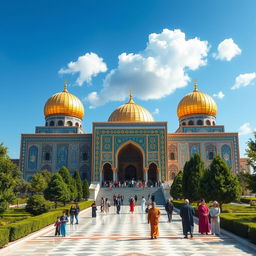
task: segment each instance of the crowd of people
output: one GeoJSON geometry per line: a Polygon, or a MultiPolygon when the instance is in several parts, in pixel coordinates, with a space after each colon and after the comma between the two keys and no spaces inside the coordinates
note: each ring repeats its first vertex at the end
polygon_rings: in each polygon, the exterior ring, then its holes
{"type": "Polygon", "coordinates": [[[116,188],[122,188],[129,187],[129,188],[133,187],[137,188],[154,187],[160,187],[164,184],[160,181],[156,182],[149,181],[147,182],[141,180],[137,180],[131,179],[132,180],[116,181],[102,181],[102,187],[107,187],[111,189],[116,188]]]}
{"type": "MultiPolygon", "coordinates": [[[[207,235],[211,232],[212,235],[220,236],[220,208],[218,202],[214,201],[212,206],[209,208],[203,198],[198,204],[198,215],[199,219],[198,223],[199,229],[199,233],[203,235],[207,235]]],[[[154,194],[148,194],[147,199],[143,196],[142,196],[140,205],[142,214],[147,214],[147,219],[150,226],[150,230],[151,239],[156,239],[159,235],[159,227],[158,229],[159,218],[161,214],[160,210],[156,206],[154,194]]],[[[55,236],[66,236],[66,226],[69,221],[68,215],[70,218],[70,225],[78,224],[78,216],[80,211],[79,204],[71,205],[70,211],[63,211],[62,215],[56,219],[55,226],[55,236]]],[[[182,220],[182,225],[184,238],[188,238],[189,233],[191,238],[193,238],[194,228],[194,217],[195,213],[194,209],[190,204],[188,199],[185,199],[185,205],[180,208],[180,216],[182,220]]],[[[120,214],[121,208],[124,203],[124,196],[119,194],[117,195],[113,194],[113,204],[116,214],[120,214]]],[[[165,205],[165,209],[169,223],[171,223],[174,209],[174,206],[170,198],[165,205]]],[[[109,199],[101,197],[100,212],[103,213],[108,214],[111,206],[109,199]]],[[[133,214],[137,205],[138,199],[137,194],[129,198],[130,213],[133,214]]],[[[92,217],[96,219],[97,213],[97,206],[95,201],[91,204],[92,213],[92,217]]]]}

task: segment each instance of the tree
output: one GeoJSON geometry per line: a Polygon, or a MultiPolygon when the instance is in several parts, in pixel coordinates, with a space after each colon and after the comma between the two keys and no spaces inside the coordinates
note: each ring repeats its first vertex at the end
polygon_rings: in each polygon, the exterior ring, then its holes
{"type": "Polygon", "coordinates": [[[14,190],[16,183],[17,179],[20,179],[20,171],[19,171],[17,166],[11,161],[7,154],[7,148],[3,146],[2,142],[0,145],[0,212],[1,212],[5,211],[8,207],[9,203],[10,203],[15,199],[15,195],[14,190]]]}
{"type": "Polygon", "coordinates": [[[48,185],[42,173],[39,172],[34,175],[33,176],[30,182],[31,188],[30,188],[32,192],[37,193],[43,193],[45,189],[46,189],[48,185]]]}
{"type": "Polygon", "coordinates": [[[245,195],[247,193],[248,193],[250,181],[251,175],[248,173],[239,172],[237,175],[238,180],[242,190],[242,194],[245,195]]]}
{"type": "Polygon", "coordinates": [[[209,168],[206,172],[202,180],[202,184],[201,186],[202,190],[202,194],[206,200],[211,201],[215,200],[219,202],[221,207],[223,203],[229,203],[240,198],[241,194],[241,188],[237,176],[231,172],[231,168],[227,164],[220,156],[216,156],[213,160],[209,168]]]}
{"type": "Polygon", "coordinates": [[[49,183],[47,188],[44,192],[45,198],[48,200],[54,201],[56,207],[57,202],[63,202],[65,206],[65,204],[68,200],[69,201],[70,196],[69,194],[69,190],[66,184],[63,180],[60,174],[57,173],[53,175],[50,182],[49,183]]]}
{"type": "Polygon", "coordinates": [[[174,179],[174,180],[171,187],[170,194],[174,199],[179,199],[183,198],[182,182],[183,172],[181,171],[179,171],[175,178],[174,179]]]}
{"type": "Polygon", "coordinates": [[[77,191],[77,195],[76,200],[79,201],[81,200],[83,196],[82,183],[80,176],[78,171],[75,171],[74,174],[73,178],[74,178],[77,191]]]}
{"type": "Polygon", "coordinates": [[[254,140],[252,139],[249,140],[247,144],[248,148],[246,150],[247,155],[249,159],[248,162],[249,166],[250,164],[253,169],[255,173],[256,171],[256,132],[254,132],[254,140]]]}
{"type": "Polygon", "coordinates": [[[83,189],[82,187],[83,191],[83,198],[87,200],[89,197],[90,196],[89,185],[86,179],[85,179],[83,183],[83,189]]]}
{"type": "Polygon", "coordinates": [[[71,201],[75,200],[77,196],[77,192],[75,182],[73,180],[71,174],[70,176],[70,171],[64,166],[60,168],[59,173],[63,179],[63,180],[67,185],[69,192],[69,196],[70,196],[69,200],[71,201]]]}
{"type": "Polygon", "coordinates": [[[191,201],[196,201],[200,199],[201,197],[201,190],[200,188],[201,180],[205,171],[204,166],[204,164],[199,154],[195,153],[193,157],[188,161],[185,163],[184,168],[183,174],[182,183],[183,196],[191,201]]]}
{"type": "Polygon", "coordinates": [[[50,201],[45,200],[44,196],[39,194],[35,194],[28,199],[27,204],[25,210],[30,213],[34,215],[38,215],[49,211],[50,210],[52,205],[50,201]]]}
{"type": "Polygon", "coordinates": [[[46,170],[42,170],[38,173],[42,174],[42,175],[44,178],[47,184],[50,182],[52,175],[52,173],[50,171],[46,170]]]}
{"type": "Polygon", "coordinates": [[[249,174],[248,189],[251,190],[252,193],[256,193],[256,174],[251,174],[250,176],[249,174]]]}

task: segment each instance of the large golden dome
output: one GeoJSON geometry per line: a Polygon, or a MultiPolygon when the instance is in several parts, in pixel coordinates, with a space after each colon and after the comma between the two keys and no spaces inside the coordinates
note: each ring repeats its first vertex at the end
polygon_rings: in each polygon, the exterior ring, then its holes
{"type": "Polygon", "coordinates": [[[84,115],[84,107],[80,100],[74,95],[68,92],[66,83],[65,85],[64,83],[64,89],[62,92],[58,93],[55,94],[48,99],[45,105],[44,109],[44,113],[45,117],[53,116],[57,115],[61,115],[77,117],[77,118],[82,119],[84,115]]]}
{"type": "Polygon", "coordinates": [[[194,115],[202,114],[216,117],[217,111],[217,106],[215,102],[212,98],[212,97],[205,93],[201,92],[197,89],[197,84],[195,83],[194,87],[195,87],[193,92],[186,95],[180,102],[177,109],[177,114],[179,119],[187,116],[194,115]]]}
{"type": "Polygon", "coordinates": [[[143,107],[135,103],[133,99],[132,100],[132,96],[130,93],[130,97],[129,102],[119,107],[115,110],[113,111],[108,120],[110,122],[153,122],[154,120],[150,112],[143,107]]]}

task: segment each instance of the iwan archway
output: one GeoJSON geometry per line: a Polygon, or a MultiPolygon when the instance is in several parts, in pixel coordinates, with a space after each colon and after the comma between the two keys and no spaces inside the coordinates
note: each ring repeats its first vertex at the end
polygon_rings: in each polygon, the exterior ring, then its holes
{"type": "Polygon", "coordinates": [[[129,181],[133,179],[137,181],[139,180],[142,181],[144,180],[143,163],[143,155],[140,149],[135,145],[131,143],[126,144],[128,145],[123,146],[123,147],[118,153],[118,165],[117,176],[119,181],[129,181]]]}

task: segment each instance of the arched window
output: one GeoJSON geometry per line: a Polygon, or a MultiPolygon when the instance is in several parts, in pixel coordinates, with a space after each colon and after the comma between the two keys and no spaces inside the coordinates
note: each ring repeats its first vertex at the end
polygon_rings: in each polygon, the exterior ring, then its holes
{"type": "Polygon", "coordinates": [[[198,120],[197,123],[197,125],[203,125],[203,121],[202,120],[198,120]]]}
{"type": "Polygon", "coordinates": [[[85,161],[88,159],[88,156],[86,152],[83,152],[82,155],[82,160],[85,161]]]}
{"type": "Polygon", "coordinates": [[[63,126],[64,124],[62,120],[59,120],[58,122],[58,126],[63,126]]]}
{"type": "Polygon", "coordinates": [[[210,151],[212,152],[209,152],[208,157],[209,160],[213,160],[214,156],[214,152],[210,151]]]}
{"type": "Polygon", "coordinates": [[[50,126],[54,126],[54,121],[50,121],[50,126]]]}
{"type": "Polygon", "coordinates": [[[182,125],[185,126],[186,126],[186,122],[182,122],[182,125]]]}
{"type": "Polygon", "coordinates": [[[77,122],[75,123],[76,127],[79,127],[79,123],[77,122]]]}
{"type": "Polygon", "coordinates": [[[172,152],[170,154],[170,160],[175,160],[175,154],[176,153],[172,152]]]}
{"type": "Polygon", "coordinates": [[[206,120],[206,125],[211,125],[211,124],[210,120],[206,120]]]}
{"type": "Polygon", "coordinates": [[[212,125],[215,126],[215,121],[214,122],[213,120],[212,125]]]}
{"type": "Polygon", "coordinates": [[[191,119],[188,123],[188,125],[194,125],[194,123],[191,119]]]}
{"type": "Polygon", "coordinates": [[[87,161],[88,159],[88,149],[86,145],[82,145],[81,147],[80,145],[80,161],[87,161]]]}
{"type": "Polygon", "coordinates": [[[67,124],[69,126],[73,126],[73,123],[70,121],[68,121],[67,124]]]}
{"type": "Polygon", "coordinates": [[[48,126],[48,122],[47,123],[46,121],[45,126],[48,126]]]}

